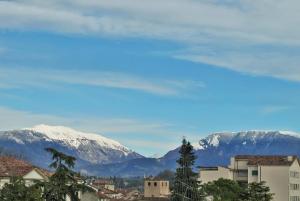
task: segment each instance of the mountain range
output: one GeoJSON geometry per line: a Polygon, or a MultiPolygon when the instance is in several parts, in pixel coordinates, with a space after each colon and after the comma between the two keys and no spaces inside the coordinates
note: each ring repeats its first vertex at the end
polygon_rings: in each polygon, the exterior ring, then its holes
{"type": "MultiPolygon", "coordinates": [[[[0,147],[9,152],[20,155],[32,163],[43,168],[47,168],[51,158],[43,149],[47,147],[51,147],[64,152],[77,158],[76,166],[76,170],[84,172],[91,175],[108,176],[119,176],[128,177],[133,176],[154,175],[166,169],[174,170],[176,167],[176,160],[179,156],[178,152],[178,148],[170,151],[160,158],[147,158],[133,151],[116,141],[109,139],[98,134],[80,132],[70,128],[59,126],[38,125],[32,128],[0,132],[0,147]]],[[[202,166],[228,165],[230,157],[239,154],[278,155],[296,155],[300,156],[300,134],[288,131],[246,131],[244,132],[225,132],[215,133],[201,139],[197,142],[193,144],[197,158],[196,165],[202,166]]]]}

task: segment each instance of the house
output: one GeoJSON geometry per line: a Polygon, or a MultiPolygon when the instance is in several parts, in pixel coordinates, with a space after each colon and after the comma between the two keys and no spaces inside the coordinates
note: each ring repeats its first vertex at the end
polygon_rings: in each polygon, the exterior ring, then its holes
{"type": "Polygon", "coordinates": [[[4,188],[2,187],[7,183],[9,183],[11,178],[16,177],[22,177],[24,180],[26,185],[28,186],[32,185],[36,181],[46,181],[51,175],[51,173],[43,169],[36,167],[32,166],[32,165],[25,161],[21,160],[11,157],[0,157],[0,188],[4,188]]]}
{"type": "Polygon", "coordinates": [[[158,178],[148,178],[144,180],[144,197],[147,198],[166,198],[170,196],[170,192],[169,181],[160,179],[158,178]]]}
{"type": "Polygon", "coordinates": [[[206,183],[221,178],[230,179],[236,181],[240,183],[248,183],[265,181],[267,186],[269,186],[271,193],[274,193],[274,201],[300,201],[300,168],[299,159],[295,156],[275,156],[245,155],[238,155],[231,158],[229,167],[200,167],[199,179],[202,183],[206,183]]]}
{"type": "MultiPolygon", "coordinates": [[[[24,179],[25,183],[25,185],[30,186],[34,184],[38,181],[43,182],[43,181],[47,181],[51,177],[52,173],[44,169],[37,167],[34,166],[27,162],[26,161],[14,158],[15,157],[0,156],[0,190],[6,183],[10,183],[11,179],[16,177],[20,177],[24,179]]],[[[67,194],[66,199],[66,201],[70,201],[71,200],[69,196],[67,194]]],[[[79,197],[81,197],[81,192],[78,192],[79,197]]],[[[78,182],[83,182],[80,180],[78,180],[78,182]]]]}

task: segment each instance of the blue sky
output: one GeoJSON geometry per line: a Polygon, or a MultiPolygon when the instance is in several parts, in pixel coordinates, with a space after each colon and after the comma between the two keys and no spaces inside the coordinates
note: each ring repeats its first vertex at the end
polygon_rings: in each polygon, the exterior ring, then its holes
{"type": "Polygon", "coordinates": [[[162,154],[178,145],[183,135],[194,142],[210,133],[220,131],[262,130],[290,130],[299,132],[300,80],[300,28],[296,25],[300,16],[296,8],[300,6],[300,2],[293,0],[282,1],[272,0],[253,0],[249,1],[229,0],[220,1],[214,0],[128,0],[92,1],[68,0],[47,2],[34,0],[27,1],[0,1],[0,125],[2,130],[29,127],[39,124],[61,125],[68,126],[85,131],[97,132],[117,140],[144,155],[162,154]]]}

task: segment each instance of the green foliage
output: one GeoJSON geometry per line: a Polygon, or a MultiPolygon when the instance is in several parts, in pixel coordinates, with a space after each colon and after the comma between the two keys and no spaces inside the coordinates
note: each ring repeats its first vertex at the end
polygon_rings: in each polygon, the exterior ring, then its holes
{"type": "Polygon", "coordinates": [[[63,153],[51,148],[48,148],[45,150],[52,154],[53,161],[50,165],[50,167],[55,169],[55,173],[50,177],[49,181],[42,183],[41,184],[44,190],[43,197],[46,201],[65,201],[65,197],[68,195],[71,199],[71,201],[79,201],[78,194],[79,191],[84,191],[86,190],[84,185],[78,183],[78,178],[76,173],[70,169],[74,167],[76,158],[66,155],[63,153]]]}
{"type": "Polygon", "coordinates": [[[271,201],[273,198],[273,194],[270,193],[270,191],[269,187],[265,186],[265,182],[255,183],[251,183],[247,185],[241,185],[238,183],[234,181],[226,179],[219,179],[219,180],[211,182],[208,183],[203,185],[203,189],[206,195],[206,196],[210,196],[213,197],[213,201],[271,201]]]}
{"type": "Polygon", "coordinates": [[[172,192],[172,200],[174,201],[189,200],[194,201],[198,201],[202,200],[200,190],[199,183],[197,180],[198,174],[194,172],[193,173],[193,168],[195,161],[196,157],[193,151],[193,147],[190,143],[185,140],[187,139],[183,139],[182,144],[179,151],[181,157],[177,160],[178,166],[176,170],[175,177],[174,188],[172,192]]]}
{"type": "Polygon", "coordinates": [[[50,167],[55,169],[55,173],[49,178],[49,181],[41,182],[37,182],[34,184],[27,187],[25,181],[21,178],[13,178],[10,183],[5,184],[3,188],[0,191],[0,200],[3,201],[65,201],[66,196],[68,195],[72,201],[79,201],[78,193],[79,191],[83,192],[89,190],[83,183],[83,181],[81,185],[79,182],[79,175],[75,173],[72,169],[74,167],[76,158],[66,155],[63,153],[51,148],[48,148],[45,150],[52,154],[53,161],[50,165],[50,167]]]}
{"type": "Polygon", "coordinates": [[[259,183],[251,183],[249,184],[247,189],[240,195],[240,201],[270,201],[273,199],[273,195],[274,194],[270,193],[270,189],[269,187],[265,185],[265,182],[261,182],[259,183]]]}
{"type": "Polygon", "coordinates": [[[43,201],[42,196],[42,190],[37,185],[33,185],[29,187],[28,188],[25,184],[25,181],[21,178],[12,178],[10,183],[5,184],[3,188],[0,191],[0,200],[3,201],[43,201]]]}
{"type": "Polygon", "coordinates": [[[207,196],[212,196],[214,201],[239,201],[239,196],[240,194],[243,190],[237,182],[230,180],[221,178],[219,180],[211,182],[208,183],[203,185],[203,189],[205,192],[207,196]]]}

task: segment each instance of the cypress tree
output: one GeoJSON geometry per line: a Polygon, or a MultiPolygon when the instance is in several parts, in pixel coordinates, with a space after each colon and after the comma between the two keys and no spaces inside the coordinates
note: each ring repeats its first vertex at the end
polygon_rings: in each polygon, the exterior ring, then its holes
{"type": "Polygon", "coordinates": [[[202,200],[200,194],[200,190],[199,183],[197,179],[198,175],[197,173],[193,172],[193,168],[196,158],[196,157],[193,150],[193,146],[185,139],[183,139],[182,144],[179,151],[180,157],[177,161],[178,166],[176,170],[175,178],[174,187],[172,194],[172,201],[198,201],[202,200]]]}

